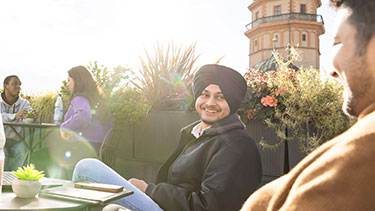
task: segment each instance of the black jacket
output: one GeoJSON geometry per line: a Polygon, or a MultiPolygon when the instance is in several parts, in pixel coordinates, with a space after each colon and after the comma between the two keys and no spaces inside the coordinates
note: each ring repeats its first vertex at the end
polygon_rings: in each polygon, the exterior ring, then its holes
{"type": "Polygon", "coordinates": [[[191,133],[192,129],[199,121],[192,124],[182,129],[180,142],[176,149],[173,153],[160,169],[155,184],[149,184],[146,190],[146,194],[159,204],[161,208],[168,211],[191,210],[239,210],[244,202],[257,187],[261,180],[262,171],[260,157],[255,143],[244,130],[244,126],[237,114],[233,114],[213,125],[208,129],[197,140],[191,133]]]}

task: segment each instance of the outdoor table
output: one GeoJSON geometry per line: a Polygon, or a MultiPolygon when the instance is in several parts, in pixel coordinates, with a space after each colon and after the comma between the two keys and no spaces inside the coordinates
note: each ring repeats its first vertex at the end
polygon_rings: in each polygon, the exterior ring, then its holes
{"type": "Polygon", "coordinates": [[[30,159],[32,154],[38,145],[40,145],[45,138],[47,134],[43,134],[42,131],[49,128],[59,128],[59,125],[55,124],[45,123],[19,123],[3,122],[3,126],[8,126],[14,131],[17,136],[21,138],[21,139],[25,144],[27,148],[28,152],[26,156],[25,163],[28,164],[30,163],[30,159]],[[39,139],[35,144],[34,141],[34,137],[35,129],[40,129],[40,131],[39,139]],[[21,127],[22,129],[20,133],[16,130],[17,127],[21,127]],[[26,137],[26,133],[25,130],[28,129],[28,137],[26,137]]]}
{"type": "MultiPolygon", "coordinates": [[[[28,199],[22,198],[17,197],[13,192],[2,192],[0,196],[0,210],[68,210],[89,210],[93,206],[86,203],[72,201],[62,200],[52,198],[36,197],[28,199]]],[[[53,183],[53,182],[62,184],[64,186],[73,186],[73,182],[68,180],[64,180],[51,178],[41,178],[46,181],[53,183]]]]}
{"type": "MultiPolygon", "coordinates": [[[[115,197],[109,200],[105,204],[97,203],[92,203],[68,200],[60,198],[40,197],[37,195],[36,197],[27,199],[17,197],[13,192],[9,192],[3,191],[0,195],[0,210],[7,210],[11,211],[16,210],[65,210],[69,211],[80,210],[102,210],[103,207],[112,201],[119,199],[115,197]]],[[[66,187],[74,187],[74,183],[69,180],[50,178],[44,177],[40,179],[42,183],[47,184],[51,184],[53,187],[55,183],[66,187]]],[[[123,196],[125,197],[132,194],[134,192],[131,192],[123,196]]]]}
{"type": "Polygon", "coordinates": [[[88,209],[88,204],[81,203],[69,201],[60,200],[49,198],[44,198],[36,196],[36,197],[30,199],[26,199],[17,197],[13,192],[3,192],[0,197],[1,197],[0,202],[0,210],[56,210],[81,210],[88,209]]]}

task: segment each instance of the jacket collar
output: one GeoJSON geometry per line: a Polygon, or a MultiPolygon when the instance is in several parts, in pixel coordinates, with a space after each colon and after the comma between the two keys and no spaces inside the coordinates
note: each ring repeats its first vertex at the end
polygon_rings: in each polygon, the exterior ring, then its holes
{"type": "Polygon", "coordinates": [[[21,100],[20,96],[18,96],[17,100],[12,105],[8,104],[8,103],[5,99],[5,92],[3,92],[5,91],[1,92],[1,101],[5,104],[9,106],[17,105],[20,104],[21,100]]]}
{"type": "MultiPolygon", "coordinates": [[[[209,128],[204,131],[202,135],[213,136],[227,132],[234,129],[244,129],[245,127],[244,123],[240,120],[240,117],[236,114],[232,114],[227,117],[215,123],[209,128]]],[[[192,130],[194,126],[195,126],[201,122],[201,120],[197,120],[199,121],[194,122],[187,126],[181,129],[182,134],[183,133],[191,133],[192,130]]]]}

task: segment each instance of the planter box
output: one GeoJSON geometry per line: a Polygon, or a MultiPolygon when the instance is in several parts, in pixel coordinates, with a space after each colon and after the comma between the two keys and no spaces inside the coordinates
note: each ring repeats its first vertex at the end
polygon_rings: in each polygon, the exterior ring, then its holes
{"type": "Polygon", "coordinates": [[[284,174],[284,165],[285,149],[285,145],[283,142],[277,149],[267,149],[260,146],[259,143],[263,138],[268,144],[274,144],[279,142],[279,139],[274,131],[266,125],[266,124],[259,120],[250,120],[246,126],[246,130],[248,133],[254,140],[257,144],[259,152],[261,157],[262,167],[263,172],[262,175],[262,185],[270,181],[279,177],[284,174]]]}
{"type": "MultiPolygon", "coordinates": [[[[176,148],[179,142],[181,129],[191,123],[199,119],[198,115],[194,112],[172,111],[160,111],[156,112],[151,112],[142,123],[132,126],[122,127],[120,134],[123,134],[116,137],[120,139],[119,152],[114,169],[121,175],[126,178],[130,178],[133,177],[142,179],[146,181],[151,182],[155,180],[159,168],[162,164],[176,148]]],[[[120,125],[115,128],[119,129],[120,125]]]]}
{"type": "Polygon", "coordinates": [[[162,163],[145,162],[136,160],[128,159],[117,159],[116,162],[116,168],[114,168],[115,171],[125,178],[129,179],[130,178],[138,178],[143,180],[149,183],[155,181],[158,171],[162,164],[162,163]]]}
{"type": "Polygon", "coordinates": [[[120,127],[116,126],[112,131],[114,133],[112,137],[113,140],[111,140],[111,145],[116,146],[118,150],[114,152],[116,157],[120,159],[130,159],[134,158],[134,126],[120,127]]]}
{"type": "Polygon", "coordinates": [[[134,139],[135,150],[134,159],[141,160],[141,161],[158,162],[163,163],[169,156],[174,150],[177,146],[180,138],[180,130],[184,127],[193,122],[199,119],[198,115],[194,112],[195,113],[189,113],[181,111],[160,111],[156,112],[151,112],[145,120],[141,124],[136,126],[135,130],[134,139]]]}
{"type": "Polygon", "coordinates": [[[291,140],[293,141],[288,141],[288,148],[289,166],[289,170],[290,170],[300,162],[306,155],[306,154],[302,152],[299,148],[298,144],[298,140],[291,140]]]}
{"type": "MultiPolygon", "coordinates": [[[[126,178],[135,177],[143,179],[147,181],[154,181],[159,167],[169,156],[173,152],[179,141],[181,128],[199,119],[198,115],[194,112],[189,113],[176,111],[159,111],[157,112],[151,112],[145,120],[141,124],[130,127],[122,127],[121,140],[119,147],[121,154],[119,154],[115,169],[119,173],[126,178]]],[[[263,171],[262,185],[284,174],[285,143],[274,149],[265,149],[258,145],[258,148],[260,153],[263,171]]],[[[278,143],[279,139],[272,129],[267,127],[265,124],[258,120],[249,121],[246,127],[247,133],[258,143],[263,138],[270,144],[278,143]]]]}

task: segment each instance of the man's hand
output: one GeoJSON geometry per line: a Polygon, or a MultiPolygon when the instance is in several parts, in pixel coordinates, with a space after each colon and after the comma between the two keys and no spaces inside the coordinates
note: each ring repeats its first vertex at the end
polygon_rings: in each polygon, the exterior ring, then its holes
{"type": "Polygon", "coordinates": [[[148,185],[145,181],[134,178],[130,178],[132,179],[128,180],[129,182],[140,190],[141,190],[144,194],[148,185]]]}
{"type": "Polygon", "coordinates": [[[26,114],[27,116],[28,111],[26,110],[22,110],[18,112],[15,117],[14,120],[22,119],[25,118],[26,114]]]}
{"type": "Polygon", "coordinates": [[[37,118],[37,114],[36,110],[33,110],[31,111],[35,119],[37,118]]]}

